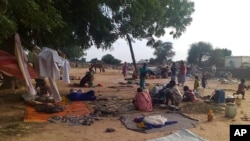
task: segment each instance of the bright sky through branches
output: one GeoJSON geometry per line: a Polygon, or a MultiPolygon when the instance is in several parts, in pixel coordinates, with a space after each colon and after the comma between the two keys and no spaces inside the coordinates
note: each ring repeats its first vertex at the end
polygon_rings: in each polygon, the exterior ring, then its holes
{"type": "MultiPolygon", "coordinates": [[[[188,26],[186,31],[181,37],[177,39],[172,39],[171,35],[167,35],[160,39],[164,42],[169,41],[173,43],[173,50],[177,53],[173,59],[174,60],[186,60],[188,50],[193,42],[194,43],[201,42],[199,41],[210,43],[215,48],[226,48],[232,51],[232,56],[250,56],[249,45],[250,47],[249,39],[250,41],[250,21],[249,16],[250,10],[249,6],[250,4],[250,0],[193,0],[195,3],[195,11],[193,15],[193,21],[190,26],[188,26]]],[[[123,61],[132,62],[132,60],[128,44],[125,40],[118,40],[113,46],[114,50],[108,51],[99,50],[93,47],[87,51],[86,59],[89,61],[94,58],[101,59],[103,55],[110,54],[116,58],[123,61]]],[[[154,50],[146,46],[146,41],[137,41],[131,45],[133,45],[134,52],[136,61],[143,59],[156,58],[153,54],[154,50]]]]}

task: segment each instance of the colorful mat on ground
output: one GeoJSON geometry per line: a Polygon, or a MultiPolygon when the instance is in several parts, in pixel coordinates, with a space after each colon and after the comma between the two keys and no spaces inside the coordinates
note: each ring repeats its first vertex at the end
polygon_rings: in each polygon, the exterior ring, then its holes
{"type": "Polygon", "coordinates": [[[80,116],[89,114],[93,112],[92,108],[86,103],[82,101],[77,101],[73,102],[68,105],[66,105],[66,109],[62,112],[50,114],[40,112],[36,112],[35,108],[27,105],[24,117],[24,122],[47,122],[47,120],[51,117],[55,115],[62,116],[64,116],[68,114],[76,116],[80,116]]]}
{"type": "Polygon", "coordinates": [[[131,130],[145,133],[158,132],[164,131],[168,131],[170,132],[175,130],[192,128],[196,127],[198,125],[199,121],[195,119],[189,117],[183,114],[179,113],[160,113],[158,112],[154,113],[150,113],[144,114],[140,113],[132,114],[127,114],[121,115],[120,121],[126,126],[126,128],[131,130]],[[137,127],[137,123],[133,121],[135,120],[133,119],[144,116],[151,116],[154,115],[160,115],[167,118],[168,121],[177,121],[177,123],[176,124],[166,125],[159,128],[155,128],[147,130],[142,128],[137,127]]]}

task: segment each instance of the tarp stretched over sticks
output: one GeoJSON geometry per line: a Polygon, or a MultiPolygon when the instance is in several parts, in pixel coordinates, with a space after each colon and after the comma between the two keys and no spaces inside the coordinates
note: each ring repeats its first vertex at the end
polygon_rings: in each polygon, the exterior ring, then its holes
{"type": "MultiPolygon", "coordinates": [[[[18,67],[18,62],[15,56],[5,51],[1,50],[0,51],[0,71],[7,75],[8,76],[13,76],[21,79],[25,79],[24,78],[21,71],[20,70],[19,65],[18,67]]],[[[31,79],[38,78],[38,74],[35,71],[31,66],[27,65],[28,67],[28,71],[30,75],[31,79]]]]}

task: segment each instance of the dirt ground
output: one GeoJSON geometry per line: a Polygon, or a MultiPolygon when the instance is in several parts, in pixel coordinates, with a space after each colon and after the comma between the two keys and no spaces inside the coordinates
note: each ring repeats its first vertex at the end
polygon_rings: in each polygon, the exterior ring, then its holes
{"type": "MultiPolygon", "coordinates": [[[[0,97],[0,141],[70,141],[68,140],[77,141],[144,141],[165,136],[170,134],[168,131],[164,132],[148,133],[150,134],[140,133],[129,130],[120,122],[119,117],[103,117],[102,120],[96,122],[90,126],[69,126],[68,124],[56,123],[24,123],[23,118],[25,106],[19,94],[9,94],[7,90],[6,93],[1,92],[0,97]],[[106,128],[114,128],[115,132],[109,133],[105,132],[106,128]]],[[[237,110],[237,114],[235,118],[229,118],[225,117],[225,111],[221,111],[221,113],[215,113],[212,123],[207,121],[207,115],[206,111],[204,112],[195,111],[196,104],[190,105],[190,110],[186,114],[193,118],[197,119],[201,122],[197,127],[189,129],[192,132],[202,137],[211,141],[229,141],[229,128],[230,124],[249,124],[249,121],[244,121],[240,118],[245,114],[250,115],[250,112],[248,108],[250,105],[250,100],[249,91],[247,91],[246,96],[237,110]]],[[[95,77],[94,84],[102,84],[102,87],[86,88],[80,88],[85,91],[92,89],[96,92],[96,95],[111,96],[121,96],[129,98],[133,97],[138,86],[134,84],[133,88],[113,89],[107,87],[112,86],[117,86],[119,82],[126,82],[124,79],[120,70],[107,69],[105,73],[96,72],[95,77]]],[[[237,87],[237,83],[227,84],[221,84],[217,79],[208,80],[208,85],[205,91],[204,95],[210,95],[216,89],[225,89],[226,95],[231,95],[237,87]]],[[[57,84],[61,95],[65,95],[69,93],[70,86],[61,80],[57,80],[57,84]]],[[[88,69],[81,68],[72,68],[70,72],[70,76],[82,77],[88,69]]],[[[146,82],[151,84],[155,83],[166,84],[170,79],[147,79],[146,82]]],[[[193,87],[193,78],[187,78],[186,85],[193,87]]],[[[71,83],[79,83],[79,80],[72,80],[71,83]]],[[[250,84],[248,80],[246,83],[250,84]]],[[[161,111],[165,113],[165,110],[161,111]]]]}

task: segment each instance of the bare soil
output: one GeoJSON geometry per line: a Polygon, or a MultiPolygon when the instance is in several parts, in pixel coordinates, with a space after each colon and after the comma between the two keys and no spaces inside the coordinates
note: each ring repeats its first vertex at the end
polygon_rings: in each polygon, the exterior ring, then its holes
{"type": "MultiPolygon", "coordinates": [[[[127,129],[119,120],[119,116],[111,117],[103,117],[102,120],[96,122],[90,126],[81,125],[79,126],[69,126],[68,124],[56,123],[24,123],[23,119],[25,108],[24,102],[20,96],[22,92],[14,92],[2,91],[0,95],[0,141],[67,141],[71,140],[78,141],[144,141],[165,136],[171,133],[167,132],[159,132],[147,134],[135,132],[127,129]],[[116,131],[110,133],[104,132],[108,128],[112,128],[116,131]]],[[[244,121],[240,118],[245,115],[250,115],[250,112],[248,108],[250,105],[250,100],[249,91],[246,91],[246,96],[237,110],[237,114],[235,118],[229,118],[225,117],[225,111],[223,110],[225,107],[216,105],[206,104],[199,102],[195,104],[190,104],[182,105],[183,112],[191,117],[199,120],[200,124],[195,128],[188,129],[192,132],[201,136],[202,137],[211,141],[229,141],[229,126],[232,124],[249,124],[249,121],[244,121]],[[213,109],[215,113],[212,123],[207,121],[207,112],[209,109],[213,109]]],[[[109,86],[118,86],[119,81],[126,83],[122,75],[121,70],[107,69],[105,73],[96,72],[95,77],[94,84],[102,84],[102,87],[86,88],[81,88],[82,90],[87,91],[93,89],[96,93],[96,95],[111,96],[122,96],[128,98],[133,98],[137,85],[133,85],[133,87],[123,88],[109,88],[109,86]]],[[[208,86],[205,90],[204,95],[211,95],[215,89],[225,89],[226,95],[231,95],[236,90],[238,83],[223,84],[216,79],[212,79],[208,81],[208,86]]],[[[61,80],[57,80],[57,84],[61,95],[65,95],[69,93],[70,86],[61,80]]],[[[88,69],[84,68],[72,68],[70,72],[70,76],[82,77],[88,69]]],[[[166,84],[170,79],[147,79],[146,82],[151,84],[155,83],[166,84]]],[[[187,78],[186,84],[192,88],[194,82],[192,78],[187,78]]],[[[75,83],[79,83],[80,80],[72,80],[71,84],[75,83]]],[[[249,84],[249,80],[245,83],[249,84]]],[[[161,111],[165,113],[165,110],[161,111]]]]}

